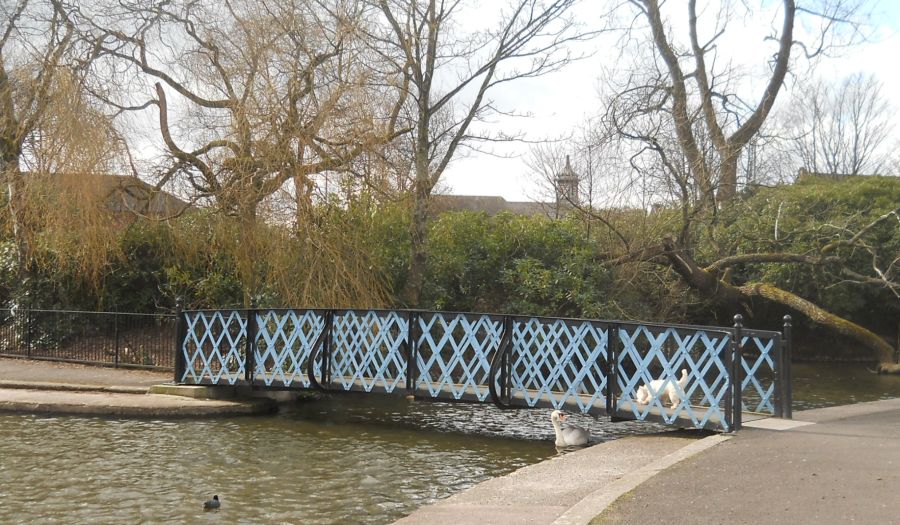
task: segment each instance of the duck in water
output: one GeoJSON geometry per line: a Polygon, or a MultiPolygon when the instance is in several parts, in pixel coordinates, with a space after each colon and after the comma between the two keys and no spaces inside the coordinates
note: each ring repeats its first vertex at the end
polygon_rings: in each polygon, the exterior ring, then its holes
{"type": "Polygon", "coordinates": [[[214,495],[212,499],[204,502],[203,506],[204,510],[212,510],[219,509],[221,504],[220,503],[218,495],[214,495]]]}

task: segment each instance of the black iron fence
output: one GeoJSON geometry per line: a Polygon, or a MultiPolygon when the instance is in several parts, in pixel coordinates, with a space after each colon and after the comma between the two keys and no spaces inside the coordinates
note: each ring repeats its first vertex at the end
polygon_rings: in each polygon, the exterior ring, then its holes
{"type": "Polygon", "coordinates": [[[176,329],[176,317],[169,314],[147,314],[116,312],[95,312],[14,308],[0,310],[0,356],[48,360],[125,367],[171,370],[174,366],[172,347],[176,329]]]}

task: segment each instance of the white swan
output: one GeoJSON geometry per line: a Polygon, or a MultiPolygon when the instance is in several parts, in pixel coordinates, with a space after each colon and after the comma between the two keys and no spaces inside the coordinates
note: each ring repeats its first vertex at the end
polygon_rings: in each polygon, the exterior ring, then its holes
{"type": "Polygon", "coordinates": [[[555,444],[557,447],[580,446],[587,444],[590,438],[589,431],[577,425],[569,424],[564,428],[560,423],[565,421],[567,416],[559,410],[554,410],[551,414],[551,419],[555,432],[556,437],[555,444]]]}

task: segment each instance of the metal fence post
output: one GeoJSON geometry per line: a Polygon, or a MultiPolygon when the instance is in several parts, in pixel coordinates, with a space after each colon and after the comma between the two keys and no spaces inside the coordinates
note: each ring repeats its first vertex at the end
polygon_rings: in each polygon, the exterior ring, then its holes
{"type": "MultiPolygon", "coordinates": [[[[509,404],[511,400],[511,362],[508,350],[502,354],[501,369],[501,397],[505,398],[505,402],[509,404]]],[[[505,330],[508,335],[508,343],[511,347],[512,343],[513,318],[510,316],[504,316],[504,324],[505,330]]]]}
{"type": "Polygon", "coordinates": [[[608,327],[607,338],[607,372],[606,413],[610,418],[614,415],[617,403],[616,388],[618,384],[618,358],[621,346],[620,324],[616,324],[608,327]]]}
{"type": "MultiPolygon", "coordinates": [[[[728,432],[734,431],[734,417],[733,413],[734,403],[734,368],[733,363],[734,361],[733,342],[725,347],[723,352],[720,353],[729,383],[728,387],[725,391],[724,408],[724,415],[726,423],[729,427],[728,432]]],[[[733,339],[733,333],[729,336],[733,339]]]]}
{"type": "Polygon", "coordinates": [[[32,314],[30,309],[26,308],[24,311],[24,330],[26,349],[26,354],[28,358],[32,358],[32,340],[31,333],[32,329],[31,322],[32,314]]]}
{"type": "Polygon", "coordinates": [[[415,395],[417,368],[419,316],[417,312],[409,311],[407,317],[408,328],[406,345],[407,353],[406,387],[407,395],[415,395]]]}
{"type": "Polygon", "coordinates": [[[246,334],[245,357],[245,381],[251,385],[253,384],[255,367],[255,345],[257,334],[257,312],[255,299],[251,299],[250,304],[250,309],[245,311],[246,319],[246,334]]]}
{"type": "Polygon", "coordinates": [[[783,319],[784,323],[782,339],[781,385],[782,399],[781,399],[783,415],[784,419],[792,419],[792,386],[791,381],[792,377],[791,366],[792,340],[792,319],[790,315],[785,315],[783,319]]]}
{"type": "Polygon", "coordinates": [[[116,305],[113,312],[114,320],[114,368],[118,368],[120,359],[119,332],[119,328],[118,324],[119,318],[117,305],[116,305]]]}
{"type": "Polygon", "coordinates": [[[334,310],[329,310],[326,315],[326,321],[324,346],[322,368],[324,383],[326,388],[330,387],[332,379],[331,374],[331,359],[334,317],[334,310]]]}
{"type": "Polygon", "coordinates": [[[733,399],[733,430],[737,431],[742,427],[742,413],[743,409],[742,396],[742,373],[743,366],[742,361],[743,319],[742,315],[738,314],[734,316],[733,343],[733,359],[732,363],[733,371],[732,375],[734,392],[733,399]]]}
{"type": "Polygon", "coordinates": [[[176,299],[175,318],[176,325],[175,334],[174,363],[174,381],[176,384],[181,382],[184,376],[186,368],[185,352],[184,349],[186,337],[186,321],[183,309],[183,302],[181,298],[176,299]]]}

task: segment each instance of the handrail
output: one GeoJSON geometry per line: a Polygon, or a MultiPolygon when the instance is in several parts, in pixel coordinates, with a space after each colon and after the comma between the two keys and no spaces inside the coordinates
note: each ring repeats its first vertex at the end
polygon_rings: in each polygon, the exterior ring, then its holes
{"type": "MultiPolygon", "coordinates": [[[[722,330],[721,326],[670,323],[638,320],[602,319],[514,314],[491,312],[467,311],[453,311],[418,309],[363,308],[313,308],[299,307],[295,308],[278,306],[269,308],[257,308],[262,311],[274,311],[278,312],[291,311],[332,312],[339,314],[349,312],[371,312],[381,314],[401,314],[416,313],[420,315],[425,314],[460,315],[485,316],[504,319],[509,318],[514,320],[525,319],[534,319],[546,321],[588,322],[596,324],[630,326],[643,326],[662,329],[675,328],[673,329],[722,330]]],[[[213,313],[224,311],[243,311],[243,308],[232,308],[216,309],[197,309],[183,310],[187,312],[213,313]]]]}

